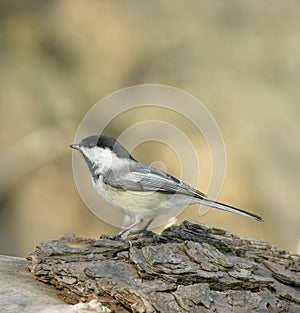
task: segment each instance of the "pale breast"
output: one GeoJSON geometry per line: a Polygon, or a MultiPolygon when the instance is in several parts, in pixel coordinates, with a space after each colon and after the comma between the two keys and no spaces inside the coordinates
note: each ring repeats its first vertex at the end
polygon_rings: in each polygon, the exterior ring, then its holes
{"type": "Polygon", "coordinates": [[[128,215],[132,216],[139,215],[144,217],[149,216],[156,216],[166,214],[170,212],[179,208],[185,207],[189,204],[186,196],[175,194],[171,194],[159,192],[151,192],[129,191],[113,188],[103,182],[102,176],[100,176],[97,185],[94,181],[93,184],[97,192],[112,206],[128,215]]]}

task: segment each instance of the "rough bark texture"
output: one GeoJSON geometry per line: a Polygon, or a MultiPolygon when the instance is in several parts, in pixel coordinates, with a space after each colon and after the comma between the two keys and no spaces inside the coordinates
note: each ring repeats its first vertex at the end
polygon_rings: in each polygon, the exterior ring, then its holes
{"type": "Polygon", "coordinates": [[[243,238],[227,231],[185,221],[181,225],[168,228],[160,236],[149,232],[145,234],[130,234],[126,240],[97,239],[99,240],[78,238],[73,235],[67,235],[58,240],[41,242],[29,257],[29,269],[37,279],[55,286],[59,291],[59,296],[69,303],[85,302],[96,299],[113,311],[120,312],[268,312],[300,312],[300,256],[278,249],[262,240],[243,238]]]}

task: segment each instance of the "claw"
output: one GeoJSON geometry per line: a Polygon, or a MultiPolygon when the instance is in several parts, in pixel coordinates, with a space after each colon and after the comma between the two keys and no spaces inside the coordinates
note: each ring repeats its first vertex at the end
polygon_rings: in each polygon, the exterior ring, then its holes
{"type": "Polygon", "coordinates": [[[104,239],[117,240],[125,240],[118,234],[112,235],[102,234],[100,237],[100,239],[104,239]]]}
{"type": "Polygon", "coordinates": [[[142,229],[131,231],[130,231],[128,235],[132,235],[141,234],[149,235],[153,236],[154,233],[152,231],[145,229],[142,228],[142,229]]]}

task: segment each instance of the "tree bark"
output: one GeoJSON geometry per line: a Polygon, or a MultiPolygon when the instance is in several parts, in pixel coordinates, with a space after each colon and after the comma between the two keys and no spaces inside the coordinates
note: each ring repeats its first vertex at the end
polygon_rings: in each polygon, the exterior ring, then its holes
{"type": "Polygon", "coordinates": [[[39,280],[54,286],[59,290],[59,297],[68,303],[86,302],[96,299],[106,307],[116,312],[262,312],[300,312],[300,256],[280,250],[264,241],[260,240],[240,237],[223,229],[213,228],[200,224],[194,224],[186,221],[178,226],[172,226],[159,235],[149,232],[141,234],[131,234],[125,239],[83,239],[71,234],[66,235],[58,240],[41,242],[28,258],[30,271],[39,280]]]}

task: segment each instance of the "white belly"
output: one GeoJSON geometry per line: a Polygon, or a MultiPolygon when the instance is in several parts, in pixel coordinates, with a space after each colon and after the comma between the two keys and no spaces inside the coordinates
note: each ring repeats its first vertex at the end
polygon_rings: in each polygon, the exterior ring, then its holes
{"type": "Polygon", "coordinates": [[[122,190],[113,188],[103,183],[101,176],[97,185],[93,181],[93,184],[95,189],[110,205],[119,210],[130,216],[145,218],[148,217],[155,217],[159,215],[167,214],[179,208],[183,208],[190,204],[192,198],[179,194],[170,194],[159,192],[149,192],[127,191],[122,190]]]}

